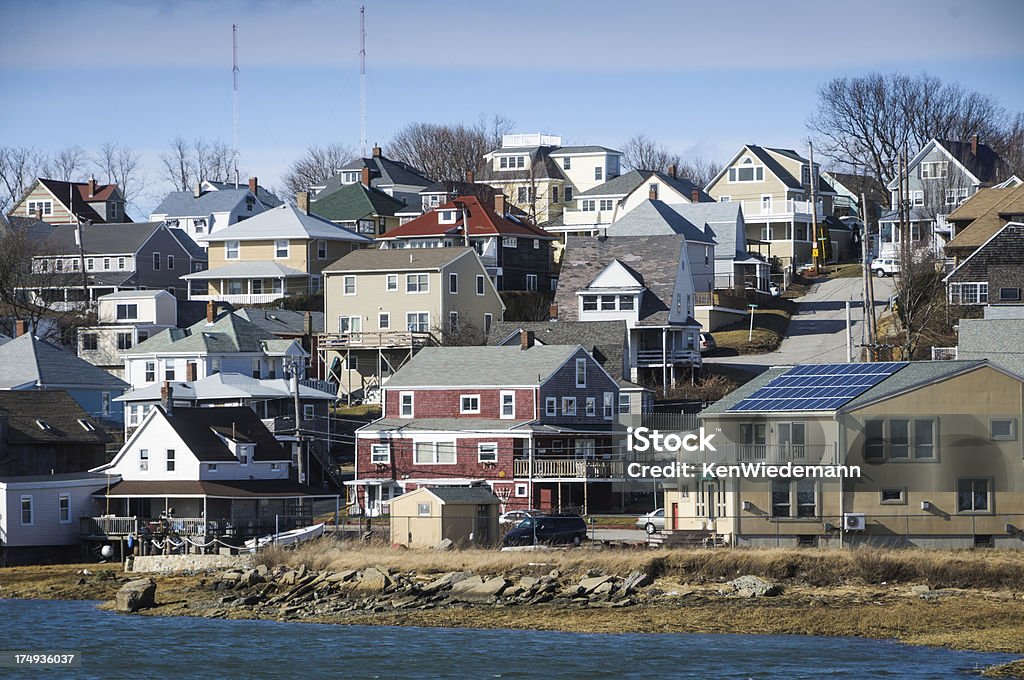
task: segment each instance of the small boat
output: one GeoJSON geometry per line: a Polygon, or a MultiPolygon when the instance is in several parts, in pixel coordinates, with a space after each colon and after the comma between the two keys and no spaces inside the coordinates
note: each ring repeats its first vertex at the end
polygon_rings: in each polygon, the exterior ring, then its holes
{"type": "Polygon", "coordinates": [[[320,537],[324,533],[325,523],[319,523],[319,524],[256,538],[250,539],[245,542],[245,547],[249,549],[254,550],[270,545],[276,545],[281,546],[292,545],[320,537]]]}

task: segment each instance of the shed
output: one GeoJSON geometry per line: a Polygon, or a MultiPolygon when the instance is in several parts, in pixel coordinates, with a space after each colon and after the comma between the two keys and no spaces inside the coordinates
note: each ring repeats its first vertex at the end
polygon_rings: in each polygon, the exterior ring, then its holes
{"type": "Polygon", "coordinates": [[[393,499],[390,504],[391,543],[412,547],[435,547],[445,539],[449,539],[457,546],[475,545],[484,546],[494,543],[498,537],[499,498],[487,487],[471,487],[440,486],[436,487],[422,487],[393,499]]]}

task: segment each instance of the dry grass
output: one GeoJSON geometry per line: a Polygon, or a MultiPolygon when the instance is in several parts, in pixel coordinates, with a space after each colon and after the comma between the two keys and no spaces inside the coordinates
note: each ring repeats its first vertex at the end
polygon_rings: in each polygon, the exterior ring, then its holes
{"type": "Polygon", "coordinates": [[[753,333],[750,333],[750,315],[745,316],[743,321],[725,327],[713,333],[718,349],[733,349],[740,354],[755,354],[776,351],[784,336],[794,309],[792,302],[780,299],[777,307],[762,307],[755,310],[753,333]]]}
{"type": "Polygon", "coordinates": [[[829,273],[829,278],[858,278],[862,276],[863,272],[863,265],[859,262],[854,263],[840,264],[832,267],[829,273]]]}

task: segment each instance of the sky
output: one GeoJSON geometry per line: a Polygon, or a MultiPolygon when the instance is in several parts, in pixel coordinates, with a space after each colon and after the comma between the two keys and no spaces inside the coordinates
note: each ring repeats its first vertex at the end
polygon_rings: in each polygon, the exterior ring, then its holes
{"type": "Polygon", "coordinates": [[[242,172],[273,188],[291,163],[311,143],[359,144],[359,6],[366,5],[367,141],[387,147],[387,140],[409,122],[472,122],[498,114],[515,121],[515,131],[560,134],[564,143],[616,146],[640,132],[685,156],[725,162],[745,143],[805,149],[817,88],[833,78],[879,72],[927,73],[990,95],[1009,111],[1024,111],[1024,43],[1018,37],[1024,21],[1024,0],[860,0],[856,2],[656,0],[633,4],[617,0],[488,2],[484,0],[271,0],[229,1],[51,0],[44,3],[0,0],[0,84],[7,96],[0,110],[0,146],[31,146],[50,151],[73,144],[92,151],[108,140],[132,147],[142,155],[148,182],[132,214],[143,218],[171,187],[161,176],[159,157],[174,136],[232,142],[231,24],[239,25],[239,140],[242,172]]]}

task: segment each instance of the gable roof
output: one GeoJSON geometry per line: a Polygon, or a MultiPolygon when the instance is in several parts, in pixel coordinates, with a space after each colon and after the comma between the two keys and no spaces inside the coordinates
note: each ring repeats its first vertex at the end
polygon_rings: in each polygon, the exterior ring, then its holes
{"type": "Polygon", "coordinates": [[[625,364],[624,357],[628,331],[625,320],[611,320],[607,321],[594,321],[502,322],[493,324],[487,339],[487,345],[520,346],[520,330],[533,331],[536,341],[548,345],[581,345],[610,374],[619,380],[620,384],[624,383],[628,368],[625,364]]]}
{"type": "Polygon", "coordinates": [[[502,155],[517,154],[529,156],[529,161],[523,169],[510,170],[506,169],[495,170],[492,162],[485,162],[476,174],[476,181],[493,183],[516,182],[529,179],[542,180],[550,179],[557,180],[567,180],[566,176],[558,164],[549,154],[554,148],[546,145],[537,147],[518,147],[514,148],[504,147],[494,150],[485,156],[491,158],[497,154],[502,155]]]}
{"type": "MultiPolygon", "coordinates": [[[[195,381],[176,381],[171,383],[174,400],[193,401],[239,399],[290,399],[293,395],[289,380],[284,378],[268,379],[257,379],[245,374],[220,372],[195,381]]],[[[121,402],[143,402],[160,401],[163,383],[155,383],[144,387],[130,391],[114,400],[121,402]]],[[[299,384],[300,399],[317,400],[336,400],[336,395],[299,384]]]]}
{"type": "Polygon", "coordinates": [[[194,455],[202,462],[231,462],[237,459],[217,433],[236,441],[250,442],[256,444],[253,456],[253,461],[288,461],[291,457],[276,440],[252,409],[246,406],[201,408],[175,407],[168,415],[162,407],[156,406],[159,411],[194,455]]]}
{"type": "Polygon", "coordinates": [[[310,315],[314,333],[322,333],[325,329],[325,313],[318,311],[296,311],[281,309],[247,308],[235,310],[235,314],[276,335],[300,335],[304,333],[306,315],[310,315]]]}
{"type": "Polygon", "coordinates": [[[582,348],[578,345],[535,345],[524,351],[517,346],[484,346],[426,347],[422,349],[390,378],[386,385],[387,389],[409,387],[497,387],[506,385],[535,386],[543,382],[582,348]]]}
{"type": "MultiPolygon", "coordinates": [[[[268,208],[276,207],[284,203],[277,195],[257,183],[256,196],[259,202],[268,208]]],[[[204,180],[202,185],[216,190],[243,189],[248,185],[248,181],[241,183],[236,187],[233,182],[221,182],[209,180],[204,180]]]]}
{"type": "Polygon", "coordinates": [[[409,164],[380,155],[375,155],[369,158],[358,158],[343,166],[340,171],[323,182],[321,190],[317,193],[317,198],[325,197],[343,187],[343,172],[361,171],[365,167],[369,167],[371,174],[370,187],[391,187],[397,185],[427,187],[433,182],[420,170],[409,164]]]}
{"type": "Polygon", "coordinates": [[[558,237],[543,229],[534,225],[528,221],[508,214],[499,215],[488,206],[483,205],[476,196],[470,195],[454,199],[386,233],[377,240],[453,235],[461,236],[464,232],[463,215],[467,217],[469,228],[469,237],[502,235],[554,240],[558,237]],[[456,219],[454,223],[440,224],[440,213],[446,210],[456,210],[456,219]]]}
{"type": "Polygon", "coordinates": [[[433,495],[444,504],[498,504],[502,501],[487,487],[477,486],[461,486],[442,485],[438,486],[429,486],[421,487],[425,493],[429,493],[433,495]]]}
{"type": "MultiPolygon", "coordinates": [[[[1001,159],[998,154],[987,145],[982,143],[977,143],[977,153],[972,153],[972,143],[932,138],[926,143],[908,163],[908,169],[916,168],[933,149],[939,148],[958,163],[976,181],[982,185],[990,185],[996,182],[1004,167],[1001,159]]],[[[900,178],[896,177],[889,181],[886,187],[890,189],[895,189],[900,178]]]]}
{"type": "Polygon", "coordinates": [[[615,259],[637,273],[647,290],[642,297],[638,325],[667,325],[683,238],[676,234],[643,237],[618,236],[601,239],[594,237],[569,237],[563,255],[555,301],[558,306],[560,321],[578,321],[577,291],[585,289],[615,259]]]}
{"type": "Polygon", "coordinates": [[[237,315],[228,312],[223,313],[210,325],[204,319],[185,329],[177,328],[165,329],[123,352],[127,355],[142,355],[175,352],[222,353],[282,353],[296,341],[280,340],[273,334],[237,315]]]}
{"type": "Polygon", "coordinates": [[[370,243],[374,240],[356,233],[319,216],[306,213],[294,206],[282,204],[247,219],[217,230],[201,239],[206,242],[221,242],[229,240],[313,239],[338,240],[365,243],[370,243]]]}
{"type": "MultiPolygon", "coordinates": [[[[117,184],[95,185],[95,190],[92,197],[89,196],[89,182],[70,182],[45,178],[38,178],[37,182],[45,187],[64,207],[84,221],[89,219],[93,224],[106,222],[105,217],[100,215],[90,204],[90,202],[103,202],[119,197],[117,184]]],[[[130,223],[131,219],[126,215],[122,215],[130,223]]]]}
{"type": "Polygon", "coordinates": [[[995,319],[961,319],[959,323],[958,338],[958,359],[975,360],[986,359],[1020,376],[1024,376],[1024,349],[1021,345],[1021,338],[1024,338],[1024,318],[995,319]]]}
{"type": "Polygon", "coordinates": [[[833,185],[838,184],[859,199],[860,194],[864,193],[869,202],[874,202],[888,207],[890,200],[889,193],[879,180],[870,176],[832,171],[822,172],[822,176],[832,180],[833,185]]]}
{"type": "Polygon", "coordinates": [[[194,191],[178,191],[170,192],[152,212],[150,217],[160,216],[164,219],[171,219],[185,217],[203,217],[216,213],[229,212],[233,210],[248,197],[252,195],[247,185],[236,188],[230,185],[223,188],[202,191],[199,197],[195,196],[194,191]]]}
{"type": "Polygon", "coordinates": [[[451,247],[447,248],[399,249],[364,249],[353,251],[323,269],[323,273],[341,272],[402,271],[440,270],[458,258],[471,252],[476,252],[472,248],[460,247],[451,247]]]}
{"type": "MultiPolygon", "coordinates": [[[[88,255],[104,255],[135,254],[158,230],[166,228],[162,222],[142,222],[140,223],[88,224],[80,226],[81,233],[82,249],[88,255]]],[[[48,236],[43,236],[47,230],[37,226],[36,234],[42,235],[51,254],[79,254],[79,248],[76,242],[76,226],[71,224],[50,225],[48,236]]]]}
{"type": "Polygon", "coordinates": [[[984,244],[1003,228],[1009,219],[1024,216],[1024,185],[1011,188],[982,188],[964,203],[946,217],[948,221],[957,222],[970,220],[970,223],[946,244],[946,248],[952,250],[964,248],[977,248],[984,244]]]}
{"type": "MultiPolygon", "coordinates": [[[[764,147],[751,144],[747,144],[738,151],[705,186],[710,187],[724,177],[730,168],[735,166],[737,160],[748,150],[778,179],[790,189],[800,190],[804,188],[799,179],[787,170],[772,154],[777,154],[808,165],[809,161],[794,150],[778,148],[764,147]]],[[[830,194],[834,193],[833,188],[823,177],[819,171],[817,192],[830,194]]],[[[816,167],[821,165],[815,162],[816,167]]]]}
{"type": "Polygon", "coordinates": [[[111,439],[100,423],[92,417],[63,390],[29,390],[25,391],[0,391],[0,417],[6,418],[6,441],[10,444],[104,444],[111,439]],[[44,429],[37,424],[37,420],[44,422],[51,429],[44,429]],[[92,429],[85,428],[78,420],[88,423],[92,429]]]}
{"type": "Polygon", "coordinates": [[[359,182],[343,186],[327,195],[320,194],[310,201],[310,212],[333,222],[352,222],[372,215],[393,216],[405,207],[405,203],[375,188],[367,188],[359,182]]]}
{"type": "Polygon", "coordinates": [[[947,283],[962,269],[983,251],[989,250],[988,259],[983,266],[1009,266],[1019,270],[1024,260],[1022,253],[1024,249],[1024,223],[1016,222],[1008,222],[1000,228],[990,237],[980,245],[947,274],[943,280],[947,283]]]}
{"type": "Polygon", "coordinates": [[[29,332],[0,345],[0,389],[11,389],[26,385],[43,387],[65,387],[103,389],[121,393],[129,384],[92,364],[47,342],[37,339],[29,332]]]}
{"type": "Polygon", "coordinates": [[[688,242],[713,244],[717,241],[703,228],[707,222],[706,216],[713,216],[718,222],[725,221],[717,218],[732,215],[734,227],[739,205],[730,203],[718,203],[669,205],[659,200],[648,199],[605,228],[605,233],[609,236],[646,236],[676,234],[684,236],[688,242]]]}
{"type": "Polygon", "coordinates": [[[700,200],[709,202],[714,200],[702,189],[688,179],[681,177],[674,177],[664,172],[634,169],[624,174],[620,175],[586,191],[575,195],[575,198],[582,198],[594,196],[612,196],[629,195],[653,179],[664,185],[670,186],[688,199],[692,198],[692,190],[697,189],[700,193],[700,200]]]}

